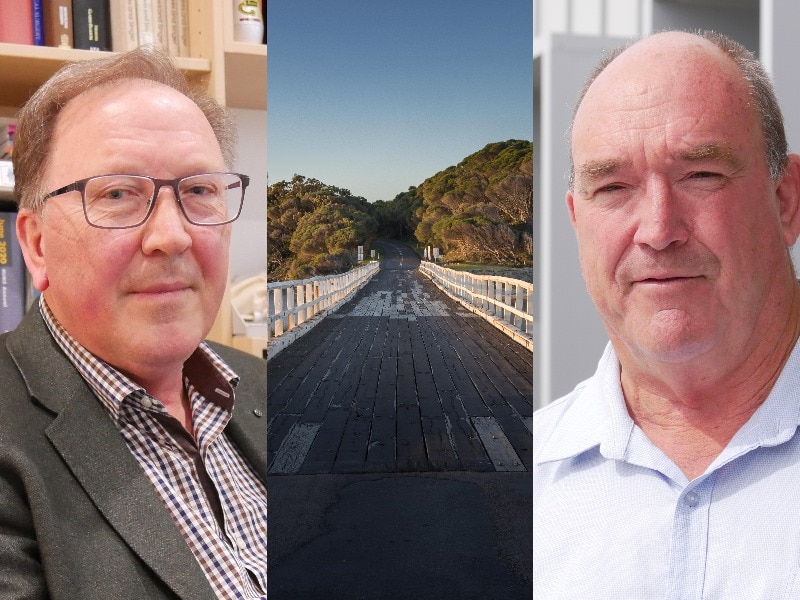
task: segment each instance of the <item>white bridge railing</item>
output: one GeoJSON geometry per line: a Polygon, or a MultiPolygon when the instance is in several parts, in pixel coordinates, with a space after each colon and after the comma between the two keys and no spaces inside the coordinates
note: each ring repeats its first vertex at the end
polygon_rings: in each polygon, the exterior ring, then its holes
{"type": "Polygon", "coordinates": [[[534,326],[533,313],[533,284],[516,279],[499,276],[478,275],[446,268],[431,262],[422,261],[419,270],[433,281],[439,288],[468,309],[486,319],[502,331],[529,349],[533,350],[533,330],[534,326]]]}
{"type": "Polygon", "coordinates": [[[307,330],[300,326],[316,317],[321,317],[337,308],[361,287],[369,281],[373,275],[379,271],[379,262],[371,262],[367,264],[342,274],[327,276],[320,276],[307,279],[281,282],[272,282],[267,284],[268,301],[267,321],[268,353],[270,357],[307,330]]]}

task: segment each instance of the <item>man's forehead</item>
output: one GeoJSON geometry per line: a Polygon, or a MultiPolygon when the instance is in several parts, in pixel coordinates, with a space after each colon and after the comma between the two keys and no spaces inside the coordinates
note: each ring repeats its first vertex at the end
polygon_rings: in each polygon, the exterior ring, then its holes
{"type": "Polygon", "coordinates": [[[632,45],[613,60],[599,73],[587,90],[576,113],[576,120],[588,109],[600,105],[634,106],[638,103],[646,103],[650,96],[672,90],[677,80],[692,82],[684,91],[689,93],[700,94],[703,89],[714,86],[721,86],[746,90],[746,83],[734,61],[713,43],[698,36],[681,32],[668,32],[651,36],[632,45]]]}

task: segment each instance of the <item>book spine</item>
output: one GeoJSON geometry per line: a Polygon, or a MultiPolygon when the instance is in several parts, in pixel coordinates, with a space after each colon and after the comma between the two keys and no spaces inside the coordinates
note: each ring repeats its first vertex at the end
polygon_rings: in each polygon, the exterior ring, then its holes
{"type": "Polygon", "coordinates": [[[180,44],[179,56],[191,56],[190,51],[190,26],[189,28],[190,13],[189,0],[179,0],[180,14],[179,24],[180,28],[179,46],[180,44]]]}
{"type": "Polygon", "coordinates": [[[32,45],[34,43],[33,24],[33,6],[31,0],[3,0],[0,4],[0,42],[32,45]]]}
{"type": "Polygon", "coordinates": [[[167,20],[167,4],[166,0],[152,0],[153,18],[152,16],[154,44],[158,47],[168,50],[169,44],[169,40],[167,20]]]}
{"type": "Polygon", "coordinates": [[[134,49],[139,46],[139,37],[137,19],[137,13],[136,0],[118,0],[110,4],[111,33],[112,49],[118,52],[123,52],[134,49]]]}
{"type": "Polygon", "coordinates": [[[109,5],[107,0],[73,0],[74,48],[104,51],[112,50],[111,41],[109,5]]]}
{"type": "Polygon", "coordinates": [[[154,46],[153,10],[152,7],[153,0],[139,0],[136,2],[137,12],[137,20],[139,44],[143,46],[154,46]]]}
{"type": "Polygon", "coordinates": [[[32,0],[32,9],[34,45],[42,46],[45,45],[45,32],[43,12],[43,0],[32,0]]]}
{"type": "Polygon", "coordinates": [[[24,316],[26,299],[25,269],[21,250],[16,235],[16,212],[4,211],[0,213],[0,333],[12,330],[16,327],[24,316]]]}
{"type": "Polygon", "coordinates": [[[44,0],[43,4],[44,10],[45,45],[49,46],[69,48],[73,47],[72,4],[71,0],[44,0]]]}
{"type": "Polygon", "coordinates": [[[180,0],[166,0],[166,6],[168,49],[170,56],[180,56],[180,0]]]}

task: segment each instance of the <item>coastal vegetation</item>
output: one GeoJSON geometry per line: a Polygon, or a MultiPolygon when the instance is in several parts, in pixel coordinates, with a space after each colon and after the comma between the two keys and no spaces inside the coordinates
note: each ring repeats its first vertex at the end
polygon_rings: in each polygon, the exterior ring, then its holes
{"type": "Polygon", "coordinates": [[[490,144],[388,201],[380,200],[371,203],[345,189],[328,185],[318,180],[296,175],[289,181],[281,181],[270,186],[268,192],[268,277],[270,281],[296,279],[345,271],[356,263],[356,247],[362,245],[368,250],[370,242],[379,237],[409,242],[413,245],[438,247],[448,261],[467,261],[514,266],[530,266],[532,259],[532,143],[524,140],[510,140],[490,144]]]}

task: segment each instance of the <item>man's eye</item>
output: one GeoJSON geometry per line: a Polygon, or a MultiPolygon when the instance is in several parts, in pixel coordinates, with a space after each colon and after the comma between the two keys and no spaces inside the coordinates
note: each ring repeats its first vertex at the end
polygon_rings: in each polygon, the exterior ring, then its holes
{"type": "Polygon", "coordinates": [[[601,187],[596,190],[596,193],[604,193],[613,192],[624,189],[624,186],[621,184],[616,183],[612,184],[609,184],[601,187]]]}
{"type": "Polygon", "coordinates": [[[104,198],[109,200],[118,201],[132,199],[138,197],[138,193],[126,189],[120,188],[113,188],[106,191],[103,195],[104,198]]]}

